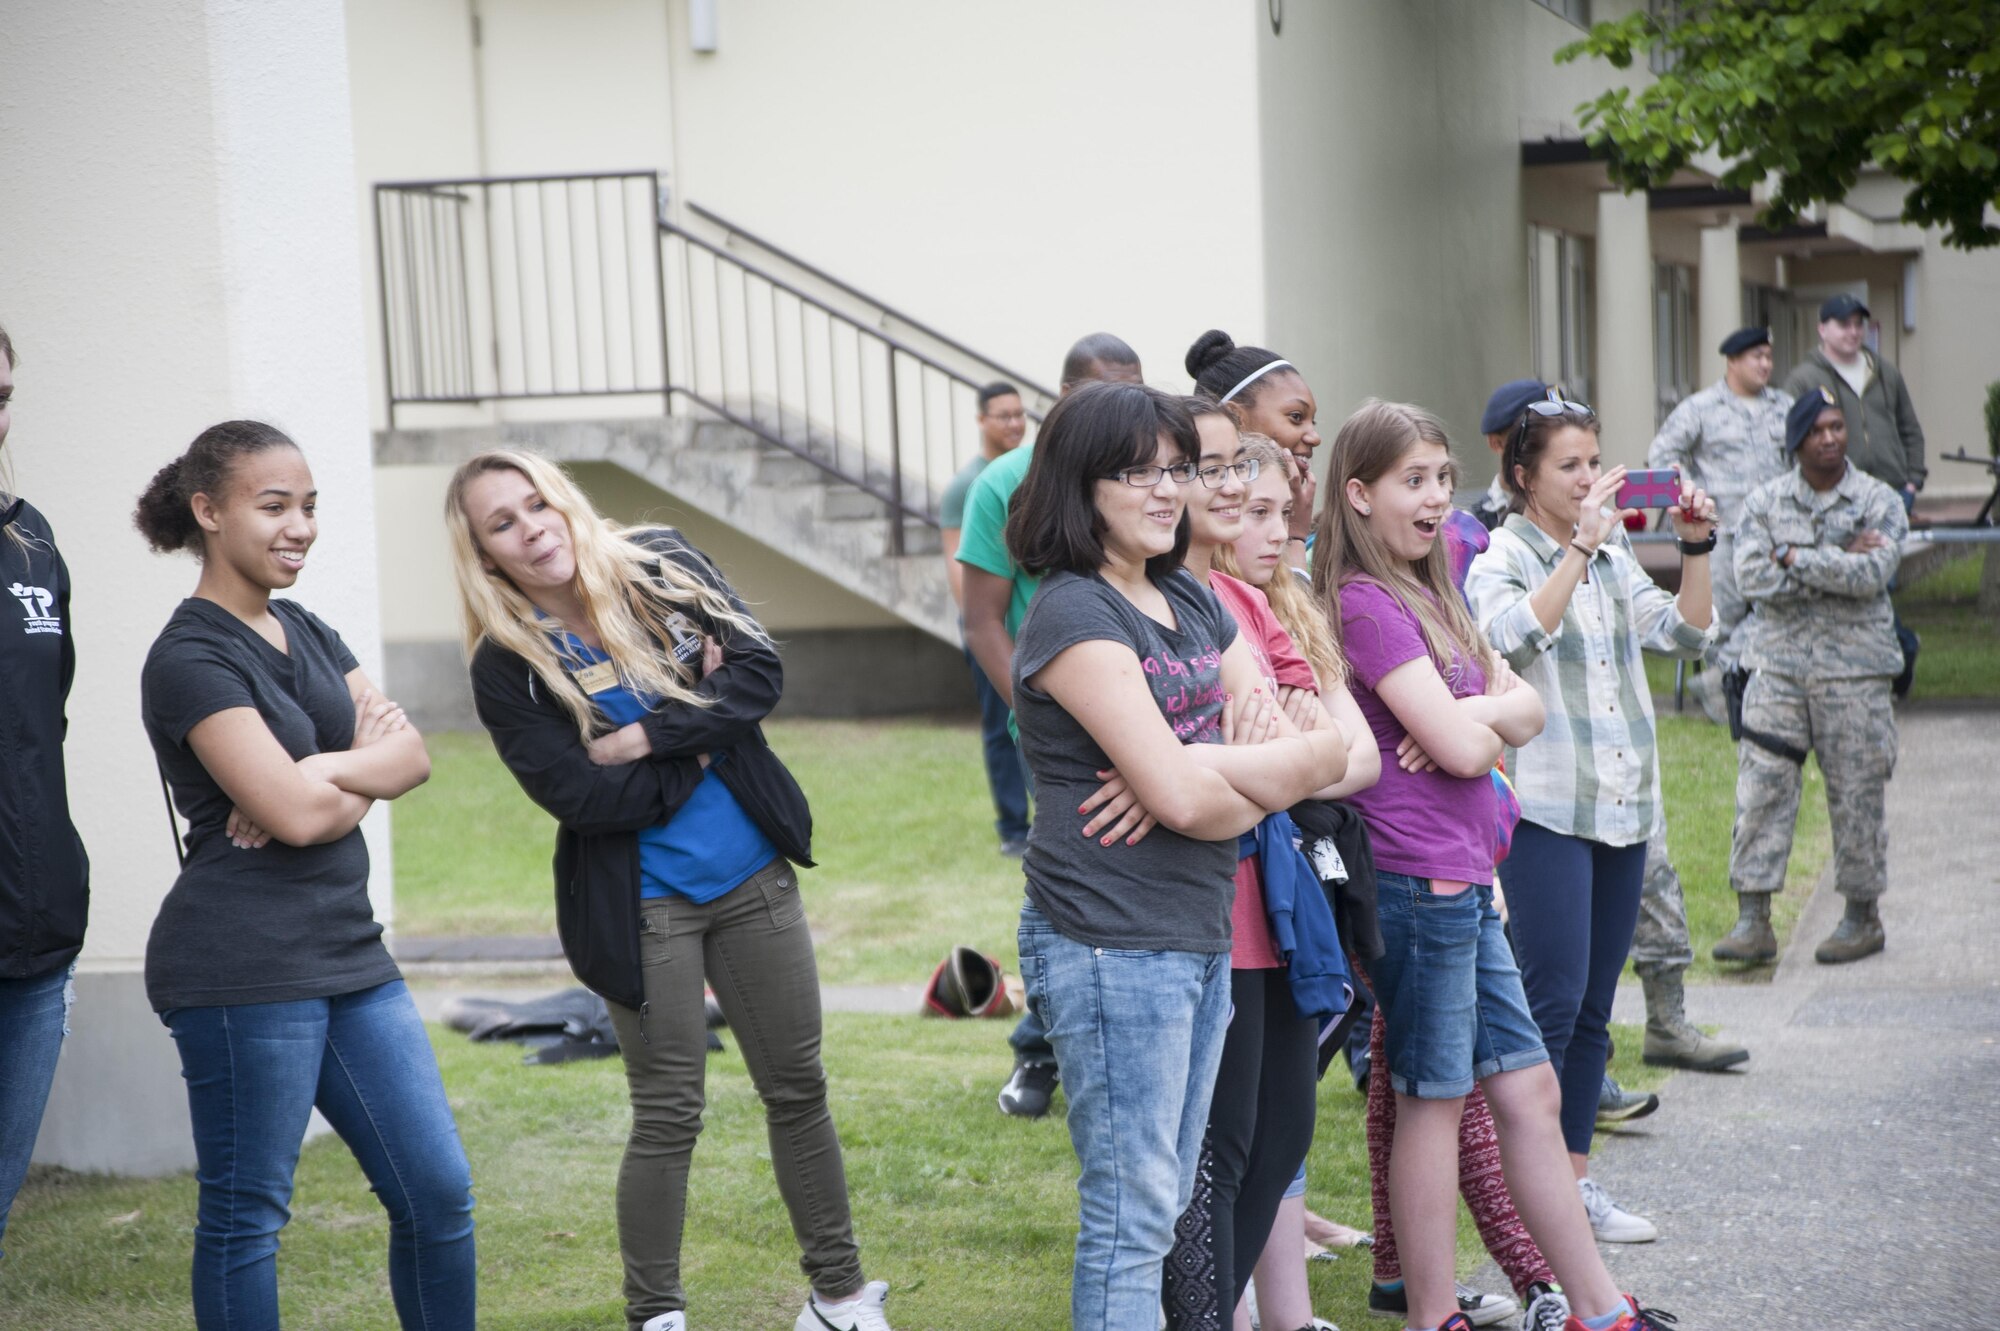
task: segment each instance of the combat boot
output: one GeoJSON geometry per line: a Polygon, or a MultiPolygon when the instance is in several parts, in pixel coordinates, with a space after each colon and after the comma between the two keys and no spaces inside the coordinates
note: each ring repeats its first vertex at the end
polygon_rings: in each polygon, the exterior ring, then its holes
{"type": "Polygon", "coordinates": [[[1875,900],[1859,901],[1848,899],[1842,919],[1833,932],[1814,951],[1815,960],[1823,964],[1835,964],[1854,961],[1881,951],[1885,948],[1885,938],[1875,900]]]}
{"type": "Polygon", "coordinates": [[[1767,962],[1776,958],[1777,944],[1770,920],[1770,894],[1739,892],[1739,918],[1732,930],[1713,947],[1711,955],[1715,960],[1737,962],[1767,962]]]}
{"type": "Polygon", "coordinates": [[[1749,1059],[1747,1048],[1707,1036],[1685,1018],[1684,968],[1674,967],[1640,972],[1647,1015],[1642,1058],[1646,1064],[1715,1072],[1749,1059]]]}

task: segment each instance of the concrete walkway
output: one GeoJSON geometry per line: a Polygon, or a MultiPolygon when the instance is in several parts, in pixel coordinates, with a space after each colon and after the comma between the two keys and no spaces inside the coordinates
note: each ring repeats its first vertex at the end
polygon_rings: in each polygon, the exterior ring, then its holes
{"type": "MultiPolygon", "coordinates": [[[[1812,899],[1770,986],[1706,986],[1691,993],[1691,1015],[1750,1045],[1754,1056],[1739,1074],[1676,1073],[1662,1091],[1662,1110],[1612,1138],[1600,1135],[1593,1173],[1624,1205],[1655,1220],[1663,1237],[1654,1245],[1604,1245],[1605,1258],[1622,1286],[1676,1314],[1684,1331],[1852,1331],[2000,1325],[2000,874],[2000,712],[1927,709],[1902,712],[1899,769],[1889,791],[1891,889],[1882,906],[1889,946],[1885,954],[1845,967],[1818,966],[1810,951],[1840,917],[1841,901],[1827,880],[1812,899]]],[[[1621,993],[1618,1020],[1644,1020],[1638,993],[1621,993]]],[[[1491,1266],[1477,1278],[1484,1289],[1505,1288],[1491,1266]]]]}

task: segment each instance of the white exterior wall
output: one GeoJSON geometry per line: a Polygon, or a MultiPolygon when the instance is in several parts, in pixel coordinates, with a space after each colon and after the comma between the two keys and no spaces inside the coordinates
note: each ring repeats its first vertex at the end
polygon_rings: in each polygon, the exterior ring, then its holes
{"type": "Polygon", "coordinates": [[[695,201],[1052,387],[1068,344],[1086,331],[1111,330],[1135,346],[1153,383],[1188,386],[1180,363],[1193,337],[1212,325],[1257,336],[1265,323],[1254,44],[1265,6],[1245,0],[1162,0],[1143,6],[1029,0],[997,10],[913,0],[878,0],[862,8],[792,0],[720,1],[719,51],[704,55],[689,51],[685,0],[671,0],[677,197],[695,201]]]}
{"type": "MultiPolygon", "coordinates": [[[[151,921],[176,872],[152,756],[139,721],[139,668],[155,634],[197,576],[190,560],[153,558],[128,521],[134,500],[153,474],[205,426],[236,415],[269,419],[301,440],[322,493],[322,536],[296,594],[341,631],[367,668],[378,669],[372,486],[362,354],[362,306],[342,13],[335,0],[125,0],[121,4],[9,6],[1,48],[0,235],[8,277],[4,318],[22,357],[14,428],[8,443],[19,488],[50,515],[73,576],[78,665],[67,748],[72,809],[92,859],[93,901],[75,1014],[37,1156],[74,1167],[145,1172],[192,1163],[178,1063],[165,1031],[145,1009],[138,974],[151,921]]],[[[391,879],[385,813],[368,823],[378,909],[386,913],[391,879]]]]}

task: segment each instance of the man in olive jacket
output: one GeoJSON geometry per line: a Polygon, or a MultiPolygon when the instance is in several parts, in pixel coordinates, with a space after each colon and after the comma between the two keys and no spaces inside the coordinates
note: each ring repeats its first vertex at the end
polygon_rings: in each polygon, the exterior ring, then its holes
{"type": "Polygon", "coordinates": [[[1842,292],[1824,301],[1819,312],[1820,346],[1790,372],[1782,387],[1793,399],[1802,399],[1824,387],[1835,396],[1846,422],[1849,459],[1855,466],[1899,492],[1907,512],[1926,480],[1925,440],[1904,380],[1897,368],[1861,345],[1870,310],[1853,296],[1842,292]]]}

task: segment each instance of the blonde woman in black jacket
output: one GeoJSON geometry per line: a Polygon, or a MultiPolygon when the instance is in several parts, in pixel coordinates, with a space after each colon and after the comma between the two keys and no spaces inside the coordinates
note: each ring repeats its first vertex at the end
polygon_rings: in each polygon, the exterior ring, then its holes
{"type": "Polygon", "coordinates": [[[614,529],[561,470],[531,453],[489,452],[466,461],[453,476],[446,503],[478,712],[501,756],[529,796],[557,818],[556,889],[559,933],[576,975],[606,999],[623,1048],[634,1119],[618,1182],[618,1215],[630,1331],[684,1331],[687,1325],[679,1259],[689,1162],[701,1126],[706,1040],[703,988],[707,980],[738,1038],[767,1114],[772,1160],[812,1289],[796,1331],[886,1331],[884,1282],[865,1283],[852,1230],[839,1140],[827,1105],[816,966],[792,863],[810,865],[810,815],[799,787],[765,742],[759,723],[779,698],[783,674],[773,645],[709,559],[670,529],[614,529]]]}

